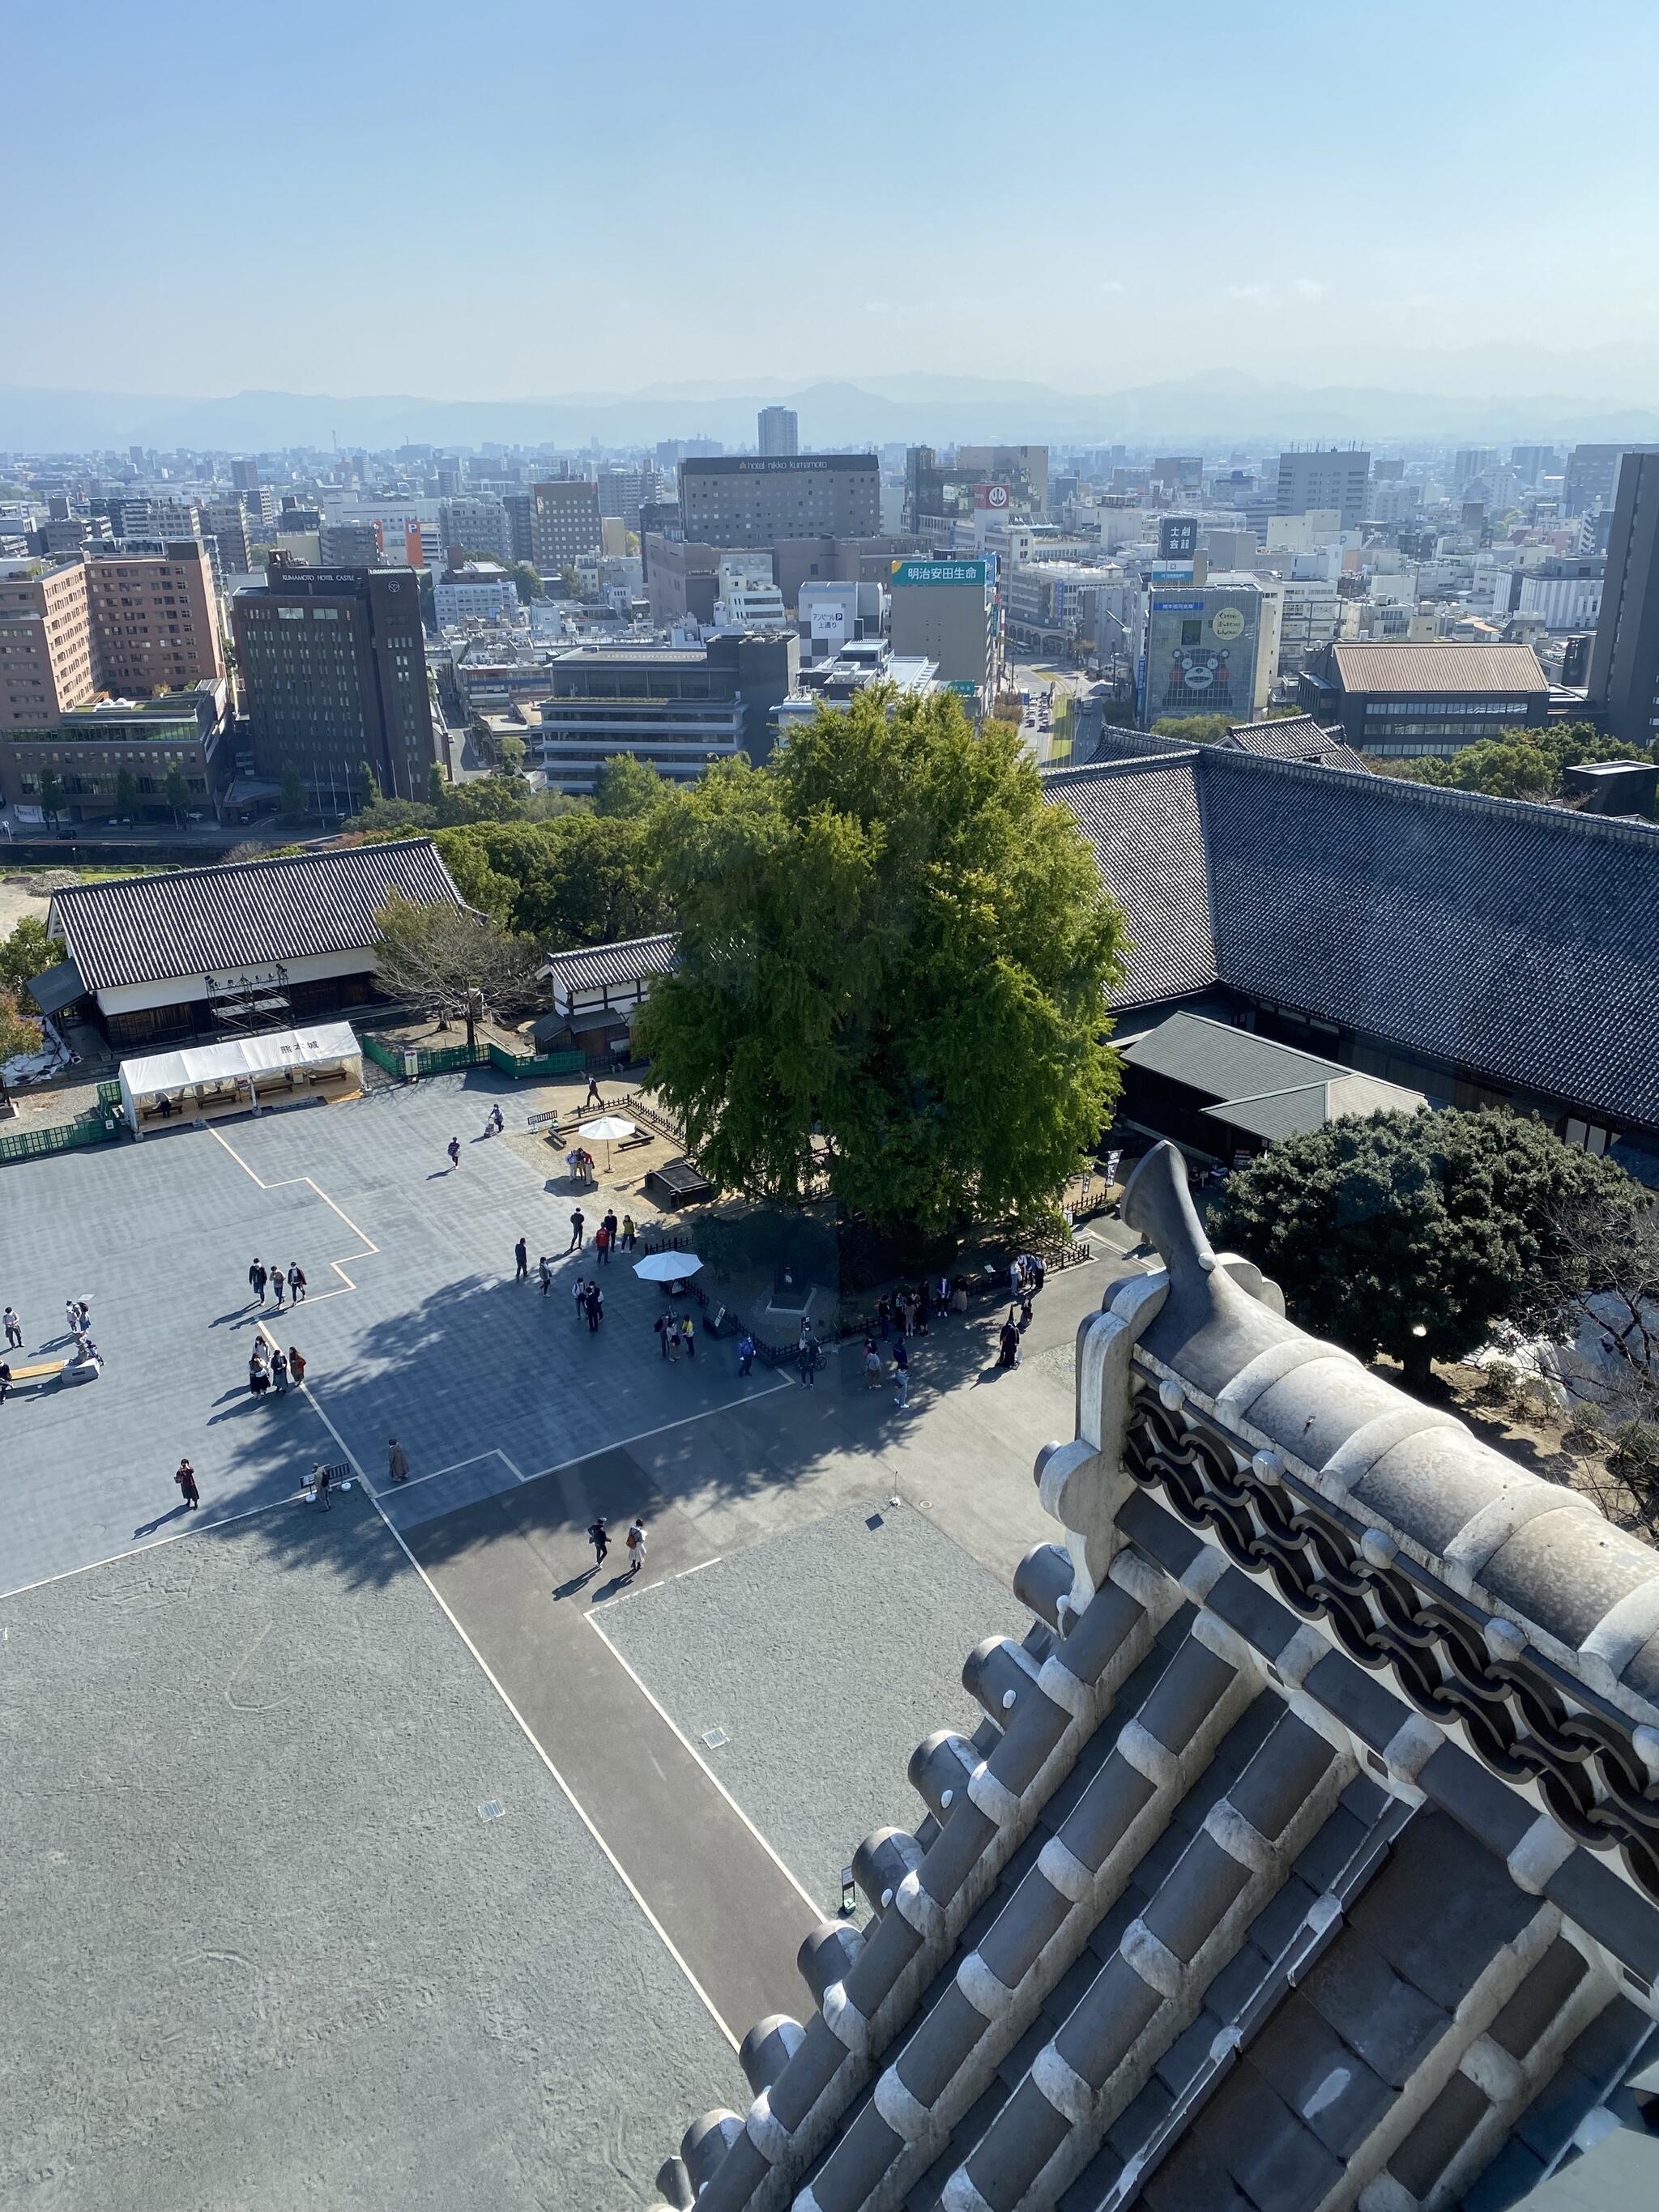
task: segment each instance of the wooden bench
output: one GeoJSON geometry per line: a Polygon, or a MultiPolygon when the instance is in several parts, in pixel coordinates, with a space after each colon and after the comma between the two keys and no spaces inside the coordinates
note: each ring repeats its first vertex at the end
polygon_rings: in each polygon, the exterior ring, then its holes
{"type": "Polygon", "coordinates": [[[32,1363],[21,1366],[12,1366],[10,1372],[10,1388],[15,1388],[42,1383],[61,1375],[69,1364],[67,1358],[32,1363]]]}
{"type": "Polygon", "coordinates": [[[655,1140],[653,1133],[641,1128],[629,1137],[615,1140],[614,1150],[623,1152],[648,1145],[655,1140]]]}

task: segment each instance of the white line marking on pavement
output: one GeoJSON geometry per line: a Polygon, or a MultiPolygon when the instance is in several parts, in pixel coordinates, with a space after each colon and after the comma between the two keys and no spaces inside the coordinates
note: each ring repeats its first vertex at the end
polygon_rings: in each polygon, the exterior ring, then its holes
{"type": "MultiPolygon", "coordinates": [[[[274,1190],[303,1184],[330,1207],[366,1248],[363,1253],[349,1256],[357,1259],[380,1255],[380,1248],[309,1176],[295,1176],[276,1183],[267,1182],[241,1157],[216,1127],[210,1127],[208,1131],[261,1189],[274,1190]]],[[[357,1287],[337,1259],[326,1262],[340,1278],[346,1289],[354,1291],[357,1287]]],[[[319,1293],[319,1299],[340,1294],[334,1291],[319,1293]]],[[[308,1298],[299,1301],[301,1304],[310,1303],[308,1298]]]]}
{"type": "Polygon", "coordinates": [[[532,1480],[580,1465],[609,1451],[643,1443],[672,1430],[755,1402],[781,1389],[794,1388],[788,1381],[781,1381],[764,1389],[693,1413],[630,1436],[599,1443],[574,1456],[538,1470],[533,1475],[520,1480],[532,1480]]]}
{"type": "Polygon", "coordinates": [[[187,1518],[185,1525],[143,1541],[134,1541],[122,1552],[0,1592],[0,1602],[100,1567],[112,1565],[182,1538],[215,1529],[295,1502],[307,1494],[303,1490],[288,1493],[265,1503],[203,1521],[187,1518]]]}
{"type": "Polygon", "coordinates": [[[300,1387],[357,1474],[383,1522],[558,1787],[734,2051],[740,2043],[693,1972],[512,1699],[380,1502],[360,1463],[308,1384],[300,1387]]]}
{"type": "Polygon", "coordinates": [[[603,1644],[717,1790],[723,1799],[818,1920],[825,1917],[825,1907],[807,1892],[765,1836],[759,1830],[614,1644],[608,1638],[592,1611],[582,1615],[603,1644]]]}

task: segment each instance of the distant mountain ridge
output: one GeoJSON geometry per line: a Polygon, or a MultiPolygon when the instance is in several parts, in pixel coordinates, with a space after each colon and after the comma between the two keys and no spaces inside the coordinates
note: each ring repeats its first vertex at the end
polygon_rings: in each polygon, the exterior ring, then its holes
{"type": "Polygon", "coordinates": [[[707,434],[732,447],[753,443],[757,408],[782,402],[800,413],[802,443],[817,447],[920,442],[1161,443],[1218,450],[1292,440],[1659,441],[1659,411],[1648,405],[1550,392],[1525,398],[1459,397],[1347,384],[1302,388],[1221,372],[1140,385],[1100,396],[1067,393],[1036,382],[919,373],[855,381],[825,380],[795,387],[759,377],[745,390],[706,382],[657,386],[633,392],[507,400],[441,400],[400,394],[347,397],[252,390],[213,398],[0,386],[0,453],[73,452],[96,446],[255,450],[289,447],[519,444],[624,446],[707,434]]]}

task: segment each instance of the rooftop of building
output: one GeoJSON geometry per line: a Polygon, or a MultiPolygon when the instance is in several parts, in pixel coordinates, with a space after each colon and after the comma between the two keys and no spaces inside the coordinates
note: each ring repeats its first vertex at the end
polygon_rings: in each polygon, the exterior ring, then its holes
{"type": "Polygon", "coordinates": [[[417,904],[463,903],[430,838],[416,837],[69,887],[53,893],[47,927],[64,941],[88,991],[204,975],[368,948],[375,942],[377,914],[394,892],[417,904]]]}
{"type": "Polygon", "coordinates": [[[1038,1493],[1065,1539],[1027,1552],[1013,1580],[1030,1626],[975,1646],[961,1675],[981,1716],[970,1735],[941,1729],[918,1744],[908,1770],[919,1804],[915,1830],[877,1829],[852,1854],[857,1916],[821,1923],[799,1948],[803,2015],[757,2021],[739,2050],[753,2104],[696,2121],[657,2178],[673,2208],[975,2212],[1501,2212],[1523,2203],[1635,2212],[1659,2187],[1651,2101],[1659,1960],[1659,1556],[1574,1492],[1542,1480],[1286,1319],[1277,1287],[1208,1246],[1173,1147],[1159,1146],[1130,1179],[1121,1212],[1154,1254],[1111,1282],[1078,1332],[1076,1435],[1037,1455],[1038,1493]]]}
{"type": "Polygon", "coordinates": [[[1522,644],[1486,641],[1336,641],[1328,647],[1334,674],[1343,690],[1363,694],[1547,694],[1548,683],[1531,647],[1522,644]]]}

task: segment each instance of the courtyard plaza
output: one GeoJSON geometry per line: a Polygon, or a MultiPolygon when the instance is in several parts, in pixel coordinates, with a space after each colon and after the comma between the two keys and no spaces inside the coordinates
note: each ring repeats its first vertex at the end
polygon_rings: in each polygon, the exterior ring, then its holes
{"type": "Polygon", "coordinates": [[[85,1297],[106,1369],[94,1384],[18,1395],[0,1412],[0,1718],[13,1784],[0,1800],[11,1991],[0,2048],[11,2107],[0,2151],[0,2203],[38,2207],[649,2205],[666,2129],[714,2087],[742,2108],[734,2042],[763,2013],[803,2009],[794,1950],[840,1898],[842,1869],[870,1828],[916,1822],[904,1765],[922,1735],[976,1719],[957,1670],[972,1644],[1020,1623],[1008,1581],[1021,1553],[1049,1534],[1029,1474],[1037,1448],[1073,1427],[1071,1338],[1104,1271],[1050,1275],[1018,1370],[995,1370],[995,1306],[914,1340],[909,1407],[866,1384],[856,1342],[832,1351],[810,1392],[787,1367],[738,1376],[732,1340],[702,1336],[695,1362],[662,1360],[653,1329],[662,1291],[567,1245],[570,1210],[644,1213],[625,1158],[579,1194],[557,1150],[525,1132],[526,1103],[477,1074],[375,1091],[360,1101],[20,1164],[0,1176],[0,1291],[23,1316],[27,1357],[61,1338],[64,1298],[85,1297]],[[252,1398],[246,1361],[258,1334],[305,1352],[305,1389],[252,1398]],[[253,1302],[246,1274],[254,1255],[305,1269],[310,1294],[295,1311],[253,1302]],[[569,1292],[578,1273],[604,1284],[606,1319],[590,1334],[569,1292]],[[303,1487],[318,1460],[348,1471],[326,1514],[303,1487]],[[183,1455],[195,1463],[202,1509],[186,1516],[170,1478],[183,1455]],[[645,1568],[630,1577],[621,1538],[637,1511],[649,1533],[645,1568]],[[614,1548],[597,1571],[585,1531],[603,1513],[614,1548]],[[408,1453],[410,1481],[387,1480],[391,1436],[408,1453]],[[508,1133],[477,1138],[499,1096],[508,1133]],[[532,1279],[514,1280],[520,1234],[532,1279]]]}

